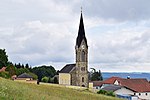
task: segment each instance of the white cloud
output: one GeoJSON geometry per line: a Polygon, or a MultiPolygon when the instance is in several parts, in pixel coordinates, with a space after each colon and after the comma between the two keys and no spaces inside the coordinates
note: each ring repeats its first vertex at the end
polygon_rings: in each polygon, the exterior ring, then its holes
{"type": "Polygon", "coordinates": [[[83,14],[85,26],[86,35],[88,40],[89,46],[89,67],[94,67],[102,69],[102,71],[145,71],[149,70],[150,62],[150,53],[149,55],[150,47],[150,35],[149,30],[150,24],[150,12],[149,1],[138,0],[128,0],[124,1],[116,0],[96,0],[92,1],[88,0],[84,1],[76,0],[71,1],[65,0],[62,1],[56,0],[2,0],[0,4],[0,44],[0,48],[5,48],[8,53],[10,61],[16,63],[20,62],[25,63],[29,63],[30,65],[49,64],[54,64],[59,70],[65,63],[74,63],[75,59],[75,50],[74,48],[78,30],[79,24],[80,10],[80,6],[83,6],[83,14]]]}

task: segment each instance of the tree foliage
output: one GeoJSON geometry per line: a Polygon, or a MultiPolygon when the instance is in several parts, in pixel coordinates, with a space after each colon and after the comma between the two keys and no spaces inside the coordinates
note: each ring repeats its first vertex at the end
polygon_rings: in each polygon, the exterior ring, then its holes
{"type": "Polygon", "coordinates": [[[54,77],[54,83],[57,84],[59,83],[57,77],[54,77]]]}
{"type": "Polygon", "coordinates": [[[25,64],[19,64],[21,63],[16,64],[16,62],[14,66],[16,66],[16,68],[25,68],[30,69],[29,66],[29,64],[28,63],[24,65],[25,64]]]}
{"type": "Polygon", "coordinates": [[[29,75],[33,77],[34,80],[37,80],[38,78],[39,77],[35,74],[30,72],[28,72],[29,75]]]}
{"type": "Polygon", "coordinates": [[[16,71],[17,71],[16,67],[11,64],[12,65],[8,65],[6,69],[6,72],[7,70],[10,76],[16,75],[16,71]]]}
{"type": "Polygon", "coordinates": [[[16,70],[16,75],[19,75],[25,73],[29,73],[30,71],[26,68],[20,68],[16,70]]]}
{"type": "Polygon", "coordinates": [[[47,83],[48,83],[49,79],[49,77],[45,77],[47,76],[43,77],[41,81],[47,83]]]}
{"type": "Polygon", "coordinates": [[[40,66],[38,67],[34,67],[32,70],[31,68],[31,72],[35,73],[38,77],[39,81],[41,81],[41,80],[44,76],[52,78],[56,73],[56,69],[55,71],[54,67],[50,66],[40,66]]]}
{"type": "Polygon", "coordinates": [[[7,79],[11,77],[10,76],[8,72],[0,72],[0,77],[7,78],[7,79]]]}
{"type": "Polygon", "coordinates": [[[5,49],[0,49],[0,68],[5,67],[3,66],[7,66],[8,62],[8,57],[6,53],[5,49]]]}
{"type": "Polygon", "coordinates": [[[96,93],[101,94],[109,96],[115,97],[115,95],[112,91],[100,90],[96,93]]]}
{"type": "Polygon", "coordinates": [[[100,70],[98,71],[97,71],[93,68],[92,67],[92,72],[90,74],[90,80],[93,81],[99,81],[103,80],[102,74],[100,70]]]}
{"type": "Polygon", "coordinates": [[[7,67],[6,70],[6,72],[1,72],[0,75],[1,76],[8,78],[9,76],[9,78],[13,75],[17,75],[17,76],[21,74],[26,73],[30,74],[33,78],[33,79],[37,79],[37,77],[40,82],[43,77],[48,77],[48,81],[45,82],[54,82],[54,80],[57,84],[57,80],[52,78],[57,74],[59,73],[57,72],[56,74],[56,69],[55,71],[54,67],[50,66],[43,66],[33,67],[35,68],[30,67],[28,63],[26,64],[20,64],[22,63],[15,64],[17,63],[13,64],[12,62],[9,62],[8,57],[6,53],[5,49],[0,49],[0,70],[3,67],[7,67]]]}

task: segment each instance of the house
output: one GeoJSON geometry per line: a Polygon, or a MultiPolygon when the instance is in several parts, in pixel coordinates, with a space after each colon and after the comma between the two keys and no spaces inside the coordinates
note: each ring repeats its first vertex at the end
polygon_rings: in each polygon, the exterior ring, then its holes
{"type": "Polygon", "coordinates": [[[116,80],[121,79],[120,77],[113,77],[115,76],[112,77],[107,79],[103,81],[103,83],[101,87],[102,88],[106,86],[108,86],[115,83],[116,80]]]}
{"type": "Polygon", "coordinates": [[[117,77],[112,77],[108,79],[101,82],[98,82],[94,83],[94,82],[92,83],[96,85],[93,85],[93,88],[97,87],[101,87],[97,89],[100,89],[110,91],[112,91],[117,95],[121,97],[121,96],[125,98],[134,98],[132,97],[136,98],[138,97],[139,99],[150,100],[150,83],[146,80],[148,79],[139,79],[141,78],[132,79],[128,78],[128,79],[117,77]]]}
{"type": "Polygon", "coordinates": [[[129,88],[125,86],[116,85],[112,84],[112,85],[107,86],[101,89],[107,91],[112,91],[117,97],[122,98],[128,100],[138,100],[139,97],[135,95],[134,94],[135,91],[130,89],[131,88],[129,88]]]}
{"type": "Polygon", "coordinates": [[[102,84],[103,86],[103,81],[93,81],[89,82],[89,88],[97,89],[101,89],[102,84]]]}
{"type": "Polygon", "coordinates": [[[76,39],[75,51],[76,59],[76,63],[74,64],[68,64],[66,65],[60,70],[59,75],[59,84],[66,85],[70,85],[84,87],[89,87],[88,70],[88,47],[87,40],[85,34],[83,19],[82,12],[81,10],[80,24],[79,25],[78,35],[76,39]]]}
{"type": "Polygon", "coordinates": [[[128,95],[131,94],[129,95],[134,95],[134,90],[131,89],[125,86],[115,85],[116,84],[112,84],[103,88],[101,88],[102,90],[111,91],[118,95],[120,95],[124,94],[128,95]]]}
{"type": "Polygon", "coordinates": [[[16,78],[18,79],[29,80],[33,80],[33,77],[26,73],[24,73],[20,75],[16,78]]]}
{"type": "Polygon", "coordinates": [[[2,67],[0,70],[0,72],[4,72],[5,71],[7,67],[2,67]]]}
{"type": "Polygon", "coordinates": [[[11,76],[12,81],[13,80],[17,78],[17,75],[12,75],[14,76],[11,76]]]}
{"type": "MultiPolygon", "coordinates": [[[[129,89],[133,91],[133,93],[131,93],[127,92],[126,94],[136,95],[137,96],[141,99],[150,100],[150,83],[146,80],[148,79],[119,79],[117,80],[116,80],[114,84],[127,87],[129,89]]],[[[117,93],[118,95],[120,92],[120,95],[122,91],[117,93]]]]}
{"type": "Polygon", "coordinates": [[[119,77],[113,77],[115,76],[112,77],[107,79],[102,82],[105,84],[114,84],[115,81],[119,79],[123,79],[119,77]]]}
{"type": "Polygon", "coordinates": [[[31,83],[37,83],[37,80],[33,80],[33,77],[26,73],[24,73],[18,76],[19,77],[14,78],[14,81],[22,82],[31,83]]]}
{"type": "Polygon", "coordinates": [[[137,97],[139,96],[132,95],[115,95],[119,98],[121,98],[127,100],[142,100],[137,97]]]}

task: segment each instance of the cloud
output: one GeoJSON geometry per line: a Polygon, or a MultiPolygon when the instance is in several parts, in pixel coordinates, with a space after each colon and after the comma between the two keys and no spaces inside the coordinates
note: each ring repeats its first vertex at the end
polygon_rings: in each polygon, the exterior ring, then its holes
{"type": "Polygon", "coordinates": [[[95,0],[93,1],[87,0],[82,2],[86,3],[84,4],[86,15],[93,17],[93,16],[98,17],[104,19],[104,20],[113,19],[117,21],[138,21],[145,20],[149,19],[150,15],[150,6],[149,8],[150,1],[146,0],[145,1],[141,0],[124,0],[126,1],[115,0],[109,1],[111,0],[95,0]]]}
{"type": "MultiPolygon", "coordinates": [[[[140,31],[139,30],[137,26],[135,31],[135,27],[125,29],[123,28],[119,30],[114,32],[115,31],[110,32],[106,32],[100,36],[101,35],[95,34],[96,35],[95,37],[91,37],[92,41],[90,44],[91,48],[90,49],[91,52],[90,63],[93,64],[99,63],[100,66],[108,66],[111,67],[112,65],[115,70],[115,65],[118,69],[120,66],[123,68],[119,70],[122,71],[123,71],[130,67],[131,67],[130,71],[138,66],[137,70],[140,71],[138,68],[140,68],[140,66],[145,67],[145,63],[149,64],[150,63],[148,59],[150,58],[149,52],[150,48],[150,43],[149,45],[150,39],[150,37],[149,28],[146,28],[140,31]],[[117,67],[118,65],[119,67],[117,67]],[[94,51],[96,52],[93,52],[94,51]]],[[[144,27],[141,25],[139,25],[139,28],[144,27]]],[[[105,71],[107,69],[103,67],[105,71]]]]}
{"type": "Polygon", "coordinates": [[[3,40],[1,41],[5,41],[5,47],[8,48],[8,52],[9,52],[11,56],[10,59],[15,62],[22,62],[26,63],[28,62],[33,65],[39,64],[43,61],[48,62],[48,60],[51,61],[55,62],[68,61],[70,62],[73,55],[74,49],[73,51],[74,45],[73,46],[71,45],[75,43],[69,42],[67,42],[74,38],[73,37],[72,33],[67,30],[67,27],[69,26],[58,25],[53,23],[53,24],[46,23],[42,23],[39,21],[31,21],[33,22],[28,22],[23,25],[16,28],[15,29],[12,35],[8,36],[4,34],[2,35],[1,36],[3,40]],[[8,40],[7,41],[5,37],[7,37],[8,40]],[[66,55],[68,56],[63,56],[66,55]]]}
{"type": "Polygon", "coordinates": [[[17,63],[28,63],[33,66],[43,64],[51,64],[56,65],[57,69],[61,69],[64,64],[69,63],[75,63],[75,50],[74,48],[78,30],[79,24],[80,10],[80,6],[84,7],[83,8],[83,13],[85,28],[86,36],[88,41],[89,47],[89,67],[94,67],[98,69],[100,68],[105,71],[120,71],[125,70],[130,71],[135,70],[140,71],[143,65],[148,71],[150,55],[149,53],[150,49],[150,35],[149,30],[150,24],[150,1],[148,0],[128,0],[124,1],[116,0],[93,0],[95,1],[87,0],[74,0],[70,1],[66,0],[61,1],[57,0],[2,0],[0,4],[0,44],[0,48],[5,48],[9,56],[10,61],[17,63]]]}

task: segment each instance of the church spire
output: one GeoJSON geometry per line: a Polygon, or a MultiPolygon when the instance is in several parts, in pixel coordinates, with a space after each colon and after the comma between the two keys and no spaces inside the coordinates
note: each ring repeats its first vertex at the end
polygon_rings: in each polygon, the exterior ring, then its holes
{"type": "Polygon", "coordinates": [[[83,39],[84,39],[84,40],[86,44],[87,47],[87,40],[85,36],[85,33],[83,20],[82,11],[82,6],[81,8],[81,14],[79,27],[78,34],[76,42],[76,44],[79,48],[80,46],[80,45],[83,39]]]}

